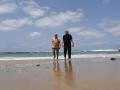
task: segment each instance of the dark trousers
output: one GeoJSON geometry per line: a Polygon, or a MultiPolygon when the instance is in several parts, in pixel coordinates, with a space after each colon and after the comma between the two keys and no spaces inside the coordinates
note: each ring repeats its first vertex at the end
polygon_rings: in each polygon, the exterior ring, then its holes
{"type": "Polygon", "coordinates": [[[66,55],[68,52],[68,58],[71,59],[71,47],[64,47],[64,56],[66,59],[66,55]]]}

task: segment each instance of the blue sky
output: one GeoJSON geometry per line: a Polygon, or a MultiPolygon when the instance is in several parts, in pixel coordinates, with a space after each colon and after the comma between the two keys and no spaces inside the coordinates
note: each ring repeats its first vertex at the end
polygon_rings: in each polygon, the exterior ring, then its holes
{"type": "Polygon", "coordinates": [[[72,49],[75,51],[83,50],[104,49],[116,49],[120,48],[120,18],[120,14],[119,10],[120,6],[120,0],[0,0],[0,52],[17,51],[49,51],[51,50],[50,45],[50,41],[55,32],[59,34],[59,38],[61,39],[63,34],[66,29],[68,29],[72,35],[75,43],[75,47],[72,49]]]}

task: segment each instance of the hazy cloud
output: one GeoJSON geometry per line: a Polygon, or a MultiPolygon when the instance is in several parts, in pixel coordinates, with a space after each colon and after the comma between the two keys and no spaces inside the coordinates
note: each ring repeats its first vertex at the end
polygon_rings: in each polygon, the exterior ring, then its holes
{"type": "Polygon", "coordinates": [[[17,5],[13,3],[0,3],[0,14],[11,13],[12,13],[17,9],[17,5]]]}
{"type": "Polygon", "coordinates": [[[111,0],[102,0],[102,4],[107,5],[105,4],[109,4],[111,0]]]}
{"type": "Polygon", "coordinates": [[[90,31],[86,30],[85,31],[81,31],[77,34],[86,38],[90,38],[95,37],[97,38],[105,36],[104,35],[104,34],[94,30],[88,30],[90,31]]]}
{"type": "Polygon", "coordinates": [[[69,31],[77,34],[85,38],[89,38],[98,37],[96,38],[102,37],[105,35],[97,30],[86,27],[71,27],[73,28],[68,28],[69,31]]]}
{"type": "Polygon", "coordinates": [[[71,27],[73,28],[68,28],[69,31],[73,33],[78,33],[78,32],[83,30],[83,28],[81,27],[71,27]]]}
{"type": "Polygon", "coordinates": [[[31,32],[29,36],[33,38],[39,38],[41,34],[38,32],[31,32]]]}
{"type": "Polygon", "coordinates": [[[61,12],[54,15],[49,16],[41,18],[41,19],[36,20],[35,24],[36,26],[45,28],[46,27],[57,27],[66,23],[67,22],[77,22],[82,20],[80,19],[84,16],[82,11],[81,10],[77,10],[75,11],[71,11],[61,12]]]}
{"type": "Polygon", "coordinates": [[[100,27],[105,31],[110,33],[114,35],[120,35],[120,21],[118,20],[119,21],[110,20],[109,21],[105,21],[99,24],[100,27]]]}
{"type": "Polygon", "coordinates": [[[37,17],[41,17],[45,15],[47,12],[49,8],[47,7],[42,7],[38,5],[35,1],[31,0],[29,1],[24,1],[20,2],[20,4],[24,12],[35,18],[37,17]]]}
{"type": "Polygon", "coordinates": [[[28,25],[32,24],[32,21],[26,18],[21,18],[23,19],[8,19],[0,21],[0,31],[11,31],[16,30],[20,27],[25,26],[23,25],[28,25]]]}

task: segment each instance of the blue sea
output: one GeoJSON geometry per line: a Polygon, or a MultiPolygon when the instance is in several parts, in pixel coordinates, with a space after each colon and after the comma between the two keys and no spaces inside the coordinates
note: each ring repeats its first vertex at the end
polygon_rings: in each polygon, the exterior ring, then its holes
{"type": "MultiPolygon", "coordinates": [[[[48,59],[52,59],[52,52],[0,52],[0,60],[39,60],[48,59]]],[[[110,49],[106,50],[93,50],[79,51],[73,51],[72,54],[72,58],[89,58],[104,57],[118,57],[120,56],[120,52],[116,49],[110,49]]],[[[63,52],[60,52],[59,59],[63,59],[64,58],[63,56],[63,52]]]]}

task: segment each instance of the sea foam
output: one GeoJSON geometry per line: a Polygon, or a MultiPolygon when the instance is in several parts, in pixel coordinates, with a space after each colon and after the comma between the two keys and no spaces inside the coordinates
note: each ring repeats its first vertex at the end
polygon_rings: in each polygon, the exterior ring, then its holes
{"type": "MultiPolygon", "coordinates": [[[[76,55],[72,55],[73,60],[74,59],[85,58],[108,58],[115,57],[117,57],[115,58],[120,57],[120,54],[74,54],[76,55]]],[[[43,57],[0,57],[0,60],[48,60],[48,59],[52,60],[54,58],[52,56],[46,57],[47,56],[43,57]]],[[[61,55],[60,54],[59,59],[64,59],[64,57],[65,56],[61,55]]]]}

